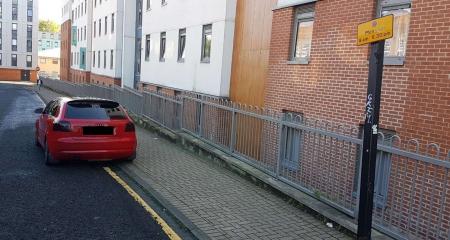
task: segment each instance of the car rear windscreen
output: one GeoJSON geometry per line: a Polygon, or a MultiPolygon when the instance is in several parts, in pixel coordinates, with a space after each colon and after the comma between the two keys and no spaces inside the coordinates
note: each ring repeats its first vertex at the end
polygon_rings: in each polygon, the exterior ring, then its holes
{"type": "Polygon", "coordinates": [[[126,116],[119,106],[119,104],[115,102],[103,101],[72,101],[67,104],[67,109],[65,114],[65,118],[72,119],[84,119],[101,120],[105,120],[126,119],[126,116]]]}

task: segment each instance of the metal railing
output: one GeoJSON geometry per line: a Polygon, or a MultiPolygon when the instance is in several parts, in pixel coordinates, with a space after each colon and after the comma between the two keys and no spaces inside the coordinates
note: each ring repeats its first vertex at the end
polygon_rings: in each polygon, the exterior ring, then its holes
{"type": "MultiPolygon", "coordinates": [[[[308,119],[302,116],[288,113],[282,113],[265,109],[237,104],[217,98],[194,94],[185,94],[181,96],[171,96],[153,92],[139,92],[129,89],[73,84],[56,80],[44,80],[44,85],[52,89],[74,96],[88,96],[114,99],[136,114],[140,114],[171,130],[187,132],[288,184],[340,210],[353,218],[357,217],[359,193],[359,170],[362,145],[361,128],[357,126],[348,126],[324,121],[308,119]]],[[[397,239],[450,239],[450,151],[447,156],[436,144],[422,145],[418,140],[402,141],[399,136],[380,133],[376,174],[374,210],[374,227],[397,239]]]]}

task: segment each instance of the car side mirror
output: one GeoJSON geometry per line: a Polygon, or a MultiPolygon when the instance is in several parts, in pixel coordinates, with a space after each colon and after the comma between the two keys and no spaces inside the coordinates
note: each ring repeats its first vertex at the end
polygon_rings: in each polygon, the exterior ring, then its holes
{"type": "Polygon", "coordinates": [[[36,109],[35,109],[34,113],[38,114],[42,114],[44,110],[43,108],[38,108],[36,109]]]}

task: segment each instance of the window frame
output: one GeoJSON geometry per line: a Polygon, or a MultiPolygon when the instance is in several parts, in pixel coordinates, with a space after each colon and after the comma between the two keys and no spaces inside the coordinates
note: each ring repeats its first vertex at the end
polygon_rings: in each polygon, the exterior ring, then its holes
{"type": "MultiPolygon", "coordinates": [[[[376,12],[377,17],[382,17],[383,10],[384,11],[389,11],[403,9],[408,8],[412,10],[412,0],[379,0],[377,4],[377,14],[376,12]]],[[[406,43],[405,56],[385,56],[384,59],[384,65],[389,66],[403,66],[405,63],[406,56],[408,47],[409,34],[411,23],[410,21],[408,28],[408,38],[406,39],[406,43]]]]}
{"type": "Polygon", "coordinates": [[[313,21],[313,28],[314,30],[315,14],[315,7],[314,3],[309,3],[311,4],[302,5],[296,8],[294,15],[294,22],[292,31],[291,42],[288,64],[303,64],[307,65],[310,61],[310,57],[311,53],[312,43],[311,44],[308,57],[297,57],[295,56],[297,48],[298,33],[299,29],[301,23],[313,21]]]}
{"type": "Polygon", "coordinates": [[[183,29],[179,29],[178,44],[178,55],[177,60],[179,63],[183,63],[185,60],[185,56],[182,55],[185,55],[186,48],[187,34],[186,28],[181,28],[183,29]],[[183,36],[184,38],[184,42],[183,51],[181,51],[181,42],[183,36]]]}
{"type": "Polygon", "coordinates": [[[167,36],[166,32],[161,32],[160,35],[160,48],[159,61],[161,62],[165,62],[165,58],[167,41],[167,36]]]}
{"type": "Polygon", "coordinates": [[[144,48],[145,53],[144,57],[146,62],[150,61],[150,54],[151,40],[151,36],[152,35],[148,34],[145,37],[145,50],[144,48]]]}
{"type": "Polygon", "coordinates": [[[204,24],[202,28],[202,36],[201,55],[201,63],[210,63],[211,59],[212,46],[213,28],[213,24],[204,24]],[[205,55],[206,38],[207,34],[210,34],[211,36],[211,42],[209,51],[209,55],[207,58],[205,55]]]}

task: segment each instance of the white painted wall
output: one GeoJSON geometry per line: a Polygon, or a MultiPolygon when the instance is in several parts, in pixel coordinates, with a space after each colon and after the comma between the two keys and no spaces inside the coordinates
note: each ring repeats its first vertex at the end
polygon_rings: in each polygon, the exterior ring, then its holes
{"type": "Polygon", "coordinates": [[[0,20],[2,23],[2,48],[0,52],[2,56],[2,63],[0,68],[21,69],[32,70],[36,68],[38,63],[38,12],[38,7],[39,5],[38,0],[33,1],[33,22],[27,22],[27,0],[18,0],[18,19],[13,21],[12,18],[12,1],[8,1],[2,1],[3,5],[2,12],[2,17],[0,20]],[[11,51],[12,41],[12,24],[17,22],[17,51],[11,51]],[[32,52],[27,52],[27,25],[33,25],[32,42],[32,52]],[[17,67],[11,67],[11,54],[17,54],[17,67]],[[32,67],[26,67],[26,58],[30,54],[32,57],[32,67]]]}
{"type": "Polygon", "coordinates": [[[218,96],[228,97],[229,95],[235,19],[236,0],[168,0],[166,6],[161,6],[161,0],[151,0],[151,10],[147,10],[146,0],[144,4],[142,48],[142,66],[141,81],[188,91],[193,91],[218,96]],[[204,24],[212,24],[212,42],[210,63],[201,63],[202,31],[204,24]],[[186,28],[186,57],[183,63],[177,62],[178,52],[178,33],[180,28],[186,28]],[[160,42],[160,32],[166,32],[167,44],[165,62],[159,62],[160,42]],[[145,39],[147,34],[151,34],[151,47],[150,60],[145,62],[145,39]]]}
{"type": "Polygon", "coordinates": [[[277,8],[281,8],[293,6],[298,5],[314,2],[318,1],[316,0],[278,0],[277,4],[277,8]]]}
{"type": "Polygon", "coordinates": [[[71,53],[75,56],[75,54],[80,53],[80,48],[86,48],[86,70],[80,68],[81,54],[76,61],[75,57],[71,67],[72,69],[89,72],[91,70],[92,46],[92,22],[89,20],[92,19],[92,0],[84,1],[86,0],[74,0],[72,5],[72,9],[74,14],[72,17],[73,21],[72,23],[72,27],[77,27],[77,29],[83,29],[83,38],[78,41],[76,46],[71,45],[71,53]],[[86,1],[88,6],[87,5],[86,14],[83,10],[83,14],[78,15],[75,10],[80,6],[83,1],[83,7],[86,1]],[[84,28],[86,25],[86,41],[84,35],[84,28]]]}
{"type": "Polygon", "coordinates": [[[123,8],[125,0],[106,0],[101,1],[97,1],[97,5],[93,9],[93,15],[92,22],[96,21],[96,29],[93,29],[96,33],[92,40],[92,50],[96,55],[96,63],[92,65],[92,73],[104,76],[116,78],[120,78],[122,74],[122,65],[123,25],[123,17],[124,13],[123,8]],[[115,14],[114,33],[111,32],[112,20],[112,14],[115,14]],[[112,69],[110,63],[111,51],[112,49],[114,56],[113,61],[113,67],[112,69]],[[98,66],[98,51],[102,52],[101,53],[100,66],[98,66]],[[104,52],[106,49],[106,69],[104,66],[104,52]],[[99,19],[101,19],[101,35],[99,35],[99,19]],[[107,17],[106,33],[105,32],[105,17],[107,17]]]}
{"type": "Polygon", "coordinates": [[[61,24],[62,24],[68,20],[72,18],[71,17],[72,5],[74,0],[65,0],[62,5],[61,12],[61,24]]]}
{"type": "Polygon", "coordinates": [[[123,3],[124,15],[127,16],[123,18],[122,26],[121,26],[123,34],[122,47],[123,51],[122,56],[122,87],[127,86],[125,87],[133,88],[134,86],[135,50],[136,16],[136,1],[125,0],[123,3]]]}

